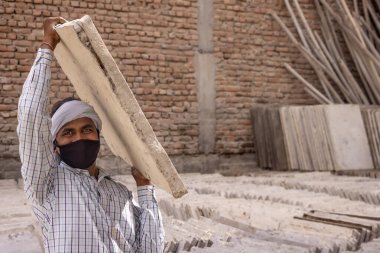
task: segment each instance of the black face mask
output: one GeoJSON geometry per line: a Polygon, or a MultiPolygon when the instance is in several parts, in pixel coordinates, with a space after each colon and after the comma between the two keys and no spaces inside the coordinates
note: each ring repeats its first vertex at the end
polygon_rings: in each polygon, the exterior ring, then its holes
{"type": "Polygon", "coordinates": [[[60,156],[61,160],[71,167],[74,168],[86,169],[94,163],[97,157],[100,147],[100,140],[90,140],[82,139],[65,145],[59,146],[61,145],[55,145],[60,148],[60,156]]]}

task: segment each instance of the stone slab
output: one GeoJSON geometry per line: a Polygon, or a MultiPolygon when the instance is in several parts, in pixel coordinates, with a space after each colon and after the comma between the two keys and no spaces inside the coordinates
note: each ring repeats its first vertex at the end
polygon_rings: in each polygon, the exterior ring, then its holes
{"type": "MultiPolygon", "coordinates": [[[[185,244],[193,252],[228,253],[232,252],[289,253],[354,252],[379,252],[379,234],[373,233],[373,238],[363,238],[363,232],[352,228],[312,221],[295,219],[293,218],[310,212],[315,215],[317,210],[331,215],[348,216],[351,221],[379,229],[379,204],[369,204],[365,195],[379,194],[379,180],[369,178],[336,176],[328,172],[276,172],[263,170],[242,176],[226,177],[219,174],[183,174],[182,178],[189,189],[189,194],[180,199],[174,199],[167,193],[159,189],[156,191],[165,230],[165,252],[184,252],[185,244]],[[361,199],[350,199],[349,194],[357,193],[361,199]],[[217,219],[218,215],[227,219],[217,219]],[[367,242],[362,239],[372,240],[367,242]]],[[[0,209],[0,252],[43,252],[40,234],[36,230],[28,202],[20,184],[22,180],[17,183],[13,180],[0,180],[0,199],[4,204],[0,209]],[[26,211],[30,211],[28,215],[19,216],[26,211]]],[[[114,176],[115,180],[126,185],[136,195],[135,181],[129,176],[114,176]]]]}
{"type": "Polygon", "coordinates": [[[373,164],[368,141],[359,106],[355,105],[327,105],[324,110],[330,138],[334,155],[335,169],[341,170],[373,169],[373,164]]]}
{"type": "Polygon", "coordinates": [[[145,116],[127,83],[99,34],[90,17],[86,15],[80,19],[57,26],[56,30],[60,37],[61,41],[57,46],[54,53],[61,67],[72,83],[79,97],[94,107],[103,122],[103,128],[102,133],[112,152],[131,165],[136,167],[157,186],[177,197],[184,195],[187,191],[176,170],[164,149],[157,139],[151,126],[145,116]]]}
{"type": "Polygon", "coordinates": [[[369,142],[359,107],[354,105],[332,105],[302,106],[272,105],[253,105],[251,112],[258,162],[262,168],[271,168],[277,170],[300,170],[304,171],[345,170],[368,170],[373,168],[372,156],[379,154],[378,149],[378,121],[372,111],[362,112],[365,116],[367,130],[371,142],[369,142]]]}
{"type": "Polygon", "coordinates": [[[379,135],[380,111],[380,107],[378,106],[361,106],[361,112],[366,130],[369,142],[371,152],[374,164],[374,168],[379,170],[380,168],[380,144],[379,135]]]}

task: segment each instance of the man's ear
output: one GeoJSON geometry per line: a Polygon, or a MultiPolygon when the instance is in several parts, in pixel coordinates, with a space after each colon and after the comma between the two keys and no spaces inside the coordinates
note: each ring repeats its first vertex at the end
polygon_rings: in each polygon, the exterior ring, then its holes
{"type": "Polygon", "coordinates": [[[55,153],[60,154],[60,148],[59,148],[56,140],[55,139],[53,143],[54,147],[54,152],[57,152],[55,153]]]}

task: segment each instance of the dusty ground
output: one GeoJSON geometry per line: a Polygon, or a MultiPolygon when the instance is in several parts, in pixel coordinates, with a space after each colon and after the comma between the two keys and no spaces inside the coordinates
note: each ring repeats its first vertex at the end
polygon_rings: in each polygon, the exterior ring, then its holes
{"type": "MultiPolygon", "coordinates": [[[[166,252],[180,252],[187,251],[204,253],[209,252],[290,252],[294,253],[301,252],[380,252],[380,219],[380,180],[362,177],[349,177],[332,175],[327,172],[297,173],[281,173],[264,171],[236,177],[226,177],[219,174],[185,174],[181,175],[189,190],[188,194],[180,199],[176,200],[158,189],[157,196],[163,215],[166,234],[166,252]],[[373,217],[376,219],[350,218],[344,215],[344,219],[350,219],[351,225],[339,225],[294,218],[302,218],[304,214],[310,214],[311,210],[319,210],[321,215],[331,212],[373,217]]],[[[20,184],[13,180],[0,180],[0,198],[3,204],[0,208],[0,251],[10,253],[17,252],[43,252],[39,238],[38,230],[20,184]]],[[[128,176],[119,176],[115,178],[133,189],[133,180],[128,176]]]]}

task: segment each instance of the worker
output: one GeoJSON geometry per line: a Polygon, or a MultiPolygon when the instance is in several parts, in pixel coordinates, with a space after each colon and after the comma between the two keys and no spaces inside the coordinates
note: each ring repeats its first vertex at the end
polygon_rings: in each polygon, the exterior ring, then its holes
{"type": "Polygon", "coordinates": [[[101,120],[91,106],[79,100],[66,99],[53,106],[52,116],[50,117],[47,109],[49,102],[48,98],[51,76],[51,66],[54,50],[59,41],[59,37],[53,27],[64,22],[63,18],[47,18],[43,24],[44,36],[33,65],[24,84],[18,107],[18,123],[19,151],[22,164],[21,170],[26,193],[42,229],[45,252],[89,252],[162,252],[164,245],[164,233],[161,215],[156,201],[154,185],[136,169],[132,167],[132,173],[137,185],[138,205],[127,187],[113,180],[100,168],[95,165],[100,146],[99,136],[102,126],[101,120]]]}

